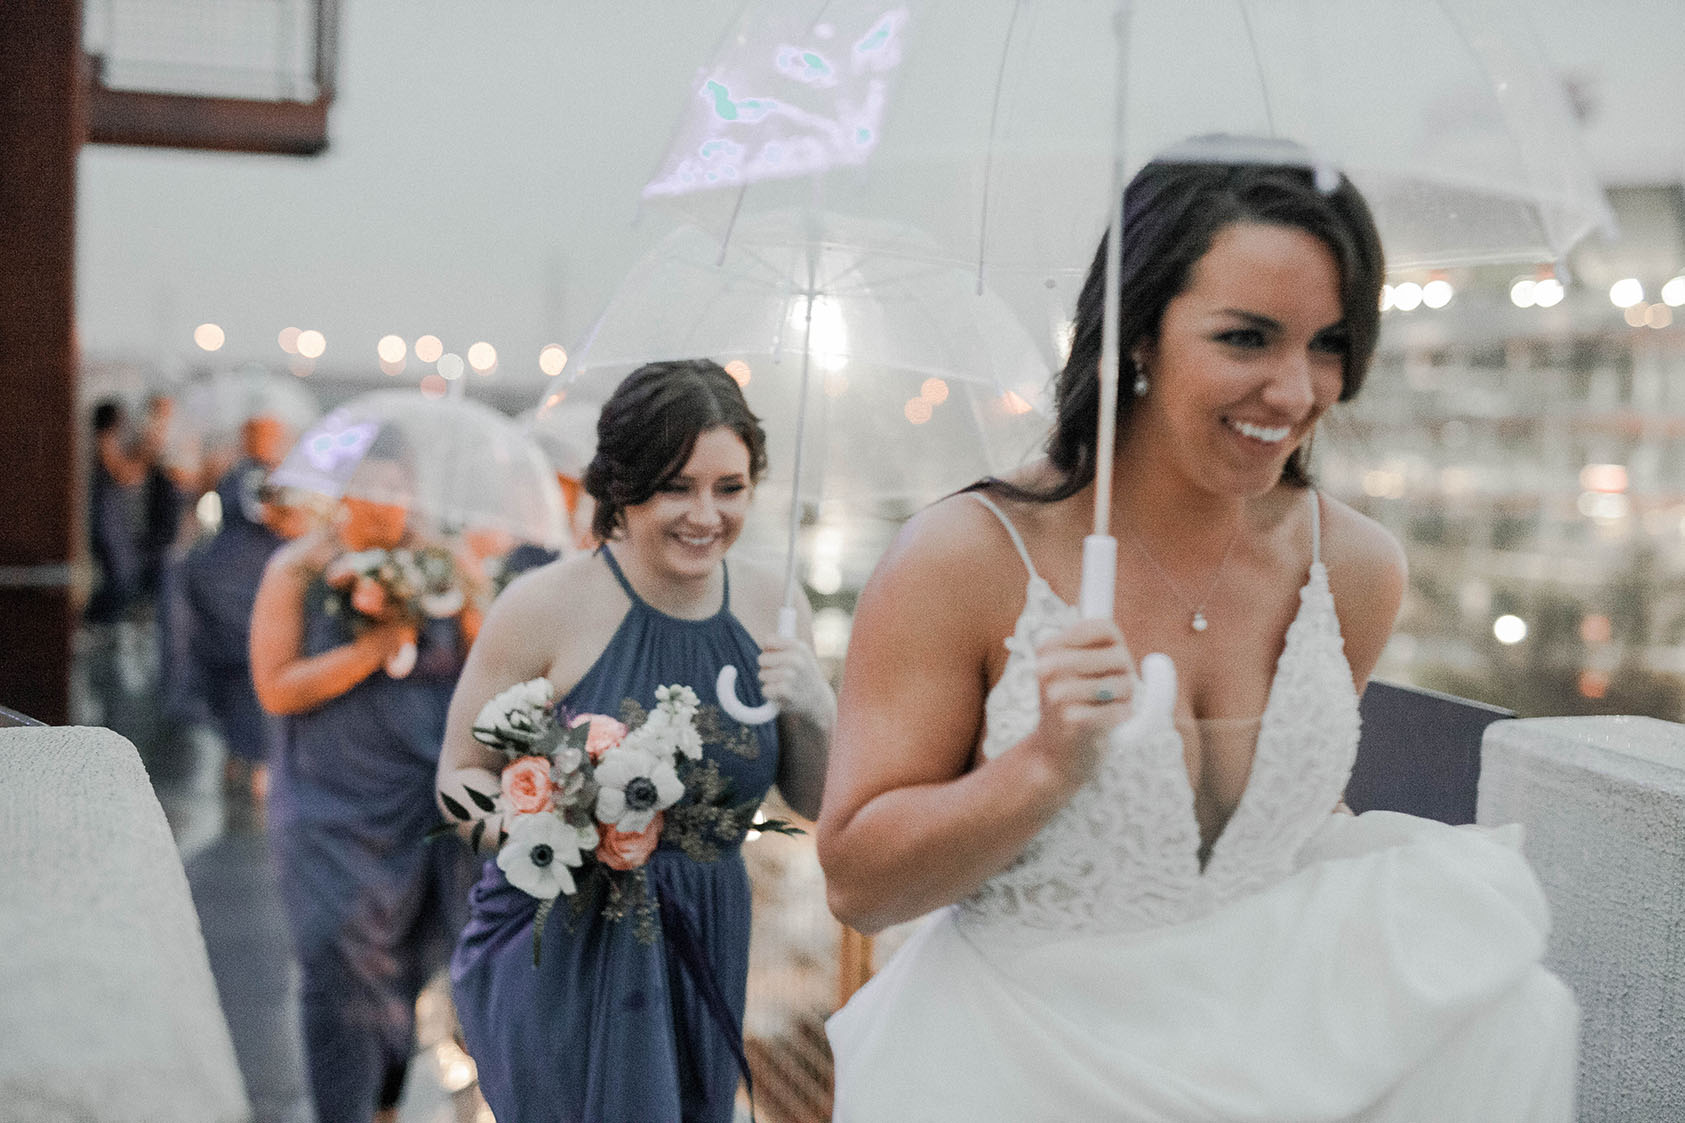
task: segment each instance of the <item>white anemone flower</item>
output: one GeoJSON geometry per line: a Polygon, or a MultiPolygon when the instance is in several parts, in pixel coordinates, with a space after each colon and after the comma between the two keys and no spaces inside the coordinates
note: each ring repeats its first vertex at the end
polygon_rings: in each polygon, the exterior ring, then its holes
{"type": "Polygon", "coordinates": [[[657,813],[674,804],[684,793],[684,786],[678,777],[671,759],[634,744],[624,743],[606,752],[596,767],[595,778],[600,785],[596,809],[596,819],[623,832],[637,833],[646,829],[657,813]]]}
{"type": "Polygon", "coordinates": [[[581,842],[583,834],[550,812],[515,815],[509,826],[508,836],[497,854],[496,862],[512,885],[535,898],[550,900],[561,894],[572,894],[576,887],[570,867],[582,864],[581,842]]]}

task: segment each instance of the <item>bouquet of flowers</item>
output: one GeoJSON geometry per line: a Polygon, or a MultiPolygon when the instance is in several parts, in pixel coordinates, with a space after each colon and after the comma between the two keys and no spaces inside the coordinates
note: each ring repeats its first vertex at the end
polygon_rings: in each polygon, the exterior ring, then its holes
{"type": "MultiPolygon", "coordinates": [[[[466,603],[451,550],[441,545],[427,544],[414,547],[376,548],[339,555],[323,572],[330,593],[324,608],[329,615],[349,614],[355,623],[365,623],[394,615],[418,625],[427,618],[445,618],[460,612],[466,603]]],[[[417,655],[415,644],[406,644],[385,663],[386,673],[395,679],[405,677],[413,669],[417,655]]]]}
{"type": "Polygon", "coordinates": [[[534,963],[539,963],[541,934],[551,909],[563,895],[571,899],[574,917],[594,911],[613,921],[634,917],[641,940],[654,942],[658,912],[648,888],[644,864],[664,838],[698,861],[717,860],[721,846],[738,843],[749,829],[790,834],[801,832],[783,820],[756,820],[758,801],[733,802],[730,784],[713,761],[704,759],[697,693],[686,685],[663,685],[656,690],[657,707],[645,714],[635,703],[626,703],[624,721],[606,715],[557,713],[555,688],[546,678],[538,678],[509,687],[483,706],[472,731],[477,740],[505,754],[498,791],[486,792],[463,786],[472,808],[444,793],[440,799],[458,824],[473,823],[469,838],[478,850],[491,816],[500,815],[503,829],[496,861],[512,885],[540,900],[534,923],[534,963]]]}

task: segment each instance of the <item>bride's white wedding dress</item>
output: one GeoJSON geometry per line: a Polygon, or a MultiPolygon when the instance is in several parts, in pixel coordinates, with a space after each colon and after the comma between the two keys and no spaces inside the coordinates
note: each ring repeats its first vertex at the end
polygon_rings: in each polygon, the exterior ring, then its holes
{"type": "MultiPolygon", "coordinates": [[[[1389,813],[1333,814],[1355,758],[1359,711],[1319,545],[1315,494],[1311,495],[1313,559],[1261,718],[1248,787],[1204,863],[1180,734],[1175,729],[1112,747],[1098,774],[1048,823],[1015,862],[966,899],[931,916],[876,977],[827,1023],[837,1067],[836,1123],[1099,1123],[1114,1120],[1298,1122],[1352,1120],[1548,1123],[1572,1119],[1578,1011],[1566,987],[1539,965],[1548,925],[1546,901],[1517,847],[1517,828],[1494,832],[1389,813]]],[[[1006,526],[1030,574],[1004,673],[987,698],[984,755],[994,756],[1026,737],[1039,721],[1033,649],[1077,618],[1035,571],[1015,527],[985,499],[1006,526]]]]}

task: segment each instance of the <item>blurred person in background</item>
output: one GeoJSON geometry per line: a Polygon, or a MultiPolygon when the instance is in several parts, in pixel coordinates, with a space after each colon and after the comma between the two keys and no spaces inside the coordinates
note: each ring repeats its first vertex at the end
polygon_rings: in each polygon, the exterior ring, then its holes
{"type": "Polygon", "coordinates": [[[416,544],[411,513],[415,448],[383,428],[358,467],[329,522],[280,547],[270,558],[256,592],[249,637],[252,680],[261,706],[280,718],[280,734],[270,764],[269,837],[301,976],[300,998],[306,1062],[318,1123],[364,1123],[393,1120],[414,1044],[415,1000],[432,973],[444,964],[462,923],[473,872],[468,852],[455,838],[427,840],[437,818],[432,789],[449,700],[480,619],[471,587],[457,615],[420,620],[391,606],[377,616],[356,616],[336,603],[323,572],[344,553],[416,544]],[[414,657],[407,673],[390,661],[408,646],[414,657]]]}
{"type": "Polygon", "coordinates": [[[86,606],[85,619],[91,627],[98,663],[115,667],[114,677],[97,676],[96,694],[115,688],[132,695],[140,691],[146,681],[140,620],[147,579],[145,550],[146,483],[159,455],[162,431],[151,427],[131,438],[128,412],[121,400],[109,397],[96,404],[92,417],[94,455],[89,478],[89,541],[91,556],[97,570],[95,589],[86,606]]]}
{"type": "Polygon", "coordinates": [[[596,449],[598,411],[596,407],[563,402],[529,420],[529,430],[552,466],[561,489],[565,508],[567,541],[561,551],[533,543],[518,543],[505,553],[496,567],[495,582],[499,591],[520,574],[563,557],[596,547],[597,537],[592,529],[595,501],[585,489],[584,477],[596,449]]]}
{"type": "Polygon", "coordinates": [[[267,790],[267,764],[279,736],[279,720],[262,709],[252,683],[249,649],[251,613],[268,558],[285,542],[309,531],[314,511],[306,496],[271,487],[266,478],[284,457],[296,437],[290,426],[272,415],[257,415],[245,420],[241,430],[241,457],[215,485],[222,520],[214,536],[192,548],[182,567],[182,597],[186,607],[184,687],[204,709],[226,746],[225,779],[230,786],[249,791],[254,803],[262,804],[267,790]]]}

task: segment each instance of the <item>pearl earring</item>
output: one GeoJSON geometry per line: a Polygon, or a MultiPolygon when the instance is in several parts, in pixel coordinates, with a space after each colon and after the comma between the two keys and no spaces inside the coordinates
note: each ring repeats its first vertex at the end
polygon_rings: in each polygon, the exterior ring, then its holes
{"type": "Polygon", "coordinates": [[[1146,396],[1149,390],[1149,381],[1146,373],[1139,360],[1132,357],[1131,361],[1135,372],[1135,376],[1132,385],[1133,395],[1138,398],[1146,396]]]}

